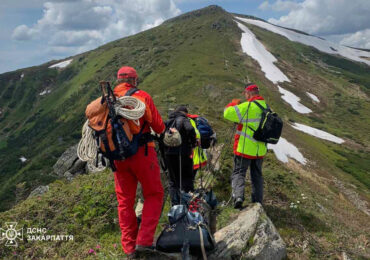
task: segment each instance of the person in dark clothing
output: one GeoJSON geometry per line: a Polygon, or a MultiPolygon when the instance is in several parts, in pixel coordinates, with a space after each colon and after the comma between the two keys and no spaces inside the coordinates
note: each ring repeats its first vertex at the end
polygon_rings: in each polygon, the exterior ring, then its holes
{"type": "Polygon", "coordinates": [[[165,158],[169,173],[169,192],[172,205],[176,205],[180,204],[180,190],[187,192],[194,190],[194,185],[193,162],[192,157],[193,149],[196,145],[197,142],[195,129],[194,128],[187,117],[188,109],[184,106],[179,106],[176,110],[169,115],[169,119],[165,122],[166,126],[166,129],[171,129],[171,131],[177,131],[180,133],[182,142],[180,146],[176,147],[165,147],[165,158]],[[181,172],[181,178],[179,177],[181,172]]]}

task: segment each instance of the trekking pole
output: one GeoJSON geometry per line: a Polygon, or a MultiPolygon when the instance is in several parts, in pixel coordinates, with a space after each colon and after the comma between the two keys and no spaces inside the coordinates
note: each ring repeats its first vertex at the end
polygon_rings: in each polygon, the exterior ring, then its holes
{"type": "Polygon", "coordinates": [[[221,146],[223,146],[220,151],[220,152],[217,157],[214,161],[212,167],[210,167],[210,173],[206,181],[206,182],[205,186],[207,190],[213,181],[214,183],[214,178],[212,178],[210,174],[215,173],[215,168],[217,163],[225,157],[225,154],[222,155],[222,151],[226,145],[226,144],[230,143],[234,135],[234,133],[236,130],[236,126],[235,124],[233,128],[229,128],[229,133],[228,137],[225,141],[225,143],[221,146]]]}
{"type": "MultiPolygon", "coordinates": [[[[230,143],[233,136],[236,130],[236,123],[233,128],[229,128],[228,130],[230,134],[231,135],[227,135],[230,137],[226,139],[224,143],[224,146],[229,143],[230,143]]],[[[213,164],[211,168],[210,166],[210,171],[213,172],[214,172],[216,166],[215,166],[219,160],[223,159],[222,156],[222,150],[221,150],[216,159],[215,159],[213,164]]]]}
{"type": "Polygon", "coordinates": [[[158,142],[158,155],[159,153],[160,160],[159,160],[161,168],[165,175],[167,179],[166,184],[165,195],[162,206],[161,212],[161,216],[162,216],[165,205],[166,202],[169,194],[169,188],[168,181],[170,178],[167,164],[166,163],[165,155],[164,150],[164,146],[163,139],[162,139],[156,135],[154,135],[154,139],[158,142]],[[166,191],[167,189],[167,193],[166,191]]]}
{"type": "Polygon", "coordinates": [[[182,205],[182,164],[181,160],[182,162],[181,153],[181,146],[180,146],[179,161],[180,159],[179,163],[180,169],[179,174],[180,172],[180,205],[182,205]]]}
{"type": "Polygon", "coordinates": [[[200,181],[200,187],[202,191],[203,188],[203,178],[201,162],[201,153],[200,149],[201,149],[199,145],[198,146],[197,148],[198,150],[199,167],[200,181]]]}

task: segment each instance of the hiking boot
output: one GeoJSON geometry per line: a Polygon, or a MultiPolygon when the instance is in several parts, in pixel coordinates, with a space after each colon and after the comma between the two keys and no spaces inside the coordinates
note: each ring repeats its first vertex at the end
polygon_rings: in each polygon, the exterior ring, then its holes
{"type": "Polygon", "coordinates": [[[242,208],[243,200],[242,198],[236,198],[234,202],[234,208],[237,209],[241,209],[242,208]]]}
{"type": "Polygon", "coordinates": [[[141,252],[149,252],[155,250],[155,247],[153,246],[148,246],[136,245],[136,252],[140,253],[141,252]]]}
{"type": "Polygon", "coordinates": [[[135,252],[128,254],[126,254],[126,259],[130,260],[137,259],[138,259],[138,257],[136,251],[135,252]]]}

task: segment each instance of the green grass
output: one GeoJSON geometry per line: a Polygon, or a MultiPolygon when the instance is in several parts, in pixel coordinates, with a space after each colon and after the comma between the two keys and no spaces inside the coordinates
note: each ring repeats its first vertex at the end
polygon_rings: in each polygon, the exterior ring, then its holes
{"type": "Polygon", "coordinates": [[[360,182],[364,184],[367,188],[368,189],[370,189],[370,183],[369,170],[370,160],[368,154],[364,153],[355,153],[352,151],[348,151],[348,152],[337,150],[339,151],[335,151],[342,156],[343,156],[343,159],[336,162],[336,166],[343,170],[345,172],[353,176],[360,182]]]}
{"type": "Polygon", "coordinates": [[[120,244],[120,234],[117,222],[116,198],[114,195],[114,186],[113,175],[109,170],[105,172],[77,177],[71,184],[65,181],[57,181],[50,185],[50,191],[41,197],[35,197],[24,202],[15,208],[1,215],[1,223],[8,221],[18,221],[18,227],[23,227],[24,231],[31,227],[47,228],[47,234],[55,234],[74,235],[74,241],[54,242],[22,242],[18,248],[13,248],[5,247],[0,253],[1,258],[11,255],[14,251],[19,255],[23,256],[30,255],[37,258],[52,258],[56,256],[70,259],[75,258],[84,258],[89,257],[88,250],[93,249],[100,254],[117,256],[123,256],[120,244]],[[97,245],[101,246],[101,249],[96,249],[97,245]],[[117,244],[116,249],[113,244],[117,244]]]}

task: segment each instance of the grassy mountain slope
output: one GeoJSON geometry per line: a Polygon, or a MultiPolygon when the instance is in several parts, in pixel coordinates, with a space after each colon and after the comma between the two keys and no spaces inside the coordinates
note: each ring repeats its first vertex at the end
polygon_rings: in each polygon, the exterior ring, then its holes
{"type": "MultiPolygon", "coordinates": [[[[205,115],[215,128],[221,142],[227,143],[222,158],[222,168],[216,175],[215,189],[220,200],[227,200],[230,194],[229,179],[232,167],[230,140],[233,126],[222,119],[223,106],[233,98],[242,98],[242,85],[251,80],[261,86],[263,95],[271,106],[284,118],[285,124],[283,136],[296,145],[310,162],[305,167],[292,160],[287,164],[281,164],[270,151],[264,163],[265,189],[265,208],[287,244],[290,258],[336,258],[344,251],[356,258],[370,256],[367,246],[369,230],[368,226],[369,216],[364,213],[361,207],[369,198],[369,101],[370,75],[368,66],[323,53],[252,25],[247,25],[264,45],[278,60],[277,66],[293,81],[281,85],[300,97],[303,103],[314,111],[307,116],[299,114],[283,101],[276,87],[265,78],[256,61],[242,53],[240,45],[241,32],[233,20],[232,15],[217,7],[213,6],[176,17],[153,29],[110,43],[92,51],[72,57],[73,61],[65,70],[48,69],[53,62],[0,75],[0,168],[0,210],[6,210],[25,197],[34,186],[54,181],[56,177],[50,175],[52,165],[65,149],[79,140],[84,117],[83,113],[88,102],[99,96],[98,81],[103,79],[113,81],[118,68],[125,63],[137,68],[142,82],[140,87],[151,94],[162,115],[177,104],[188,104],[190,111],[205,115]],[[343,145],[333,144],[296,131],[290,126],[289,122],[298,122],[320,128],[347,140],[343,145]],[[306,90],[319,97],[321,103],[315,104],[305,95],[306,90]],[[18,158],[22,155],[29,159],[23,165],[18,158]],[[44,96],[38,94],[47,88],[52,92],[44,96]],[[291,201],[298,205],[297,209],[290,209],[291,201]]],[[[120,237],[116,217],[116,208],[111,172],[77,177],[72,183],[59,179],[52,184],[50,192],[39,198],[28,199],[0,215],[0,222],[17,221],[26,227],[35,226],[47,227],[53,233],[67,233],[75,235],[74,243],[24,243],[15,251],[19,255],[37,258],[63,257],[67,259],[92,257],[87,251],[99,244],[98,257],[114,259],[122,254],[119,248],[120,237]],[[118,244],[117,250],[112,244],[118,244]]],[[[229,207],[220,209],[219,228],[229,222],[238,213],[229,207]]],[[[10,256],[14,252],[8,248],[0,253],[1,257],[10,256]]]]}

